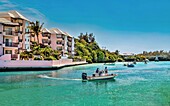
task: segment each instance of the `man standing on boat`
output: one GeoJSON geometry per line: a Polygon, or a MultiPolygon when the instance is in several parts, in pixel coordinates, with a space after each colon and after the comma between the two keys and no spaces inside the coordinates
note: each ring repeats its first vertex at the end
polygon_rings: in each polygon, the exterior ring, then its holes
{"type": "Polygon", "coordinates": [[[104,70],[106,76],[107,74],[108,76],[108,70],[106,66],[104,70]]]}
{"type": "Polygon", "coordinates": [[[97,68],[96,71],[96,73],[99,73],[99,68],[97,68]]]}

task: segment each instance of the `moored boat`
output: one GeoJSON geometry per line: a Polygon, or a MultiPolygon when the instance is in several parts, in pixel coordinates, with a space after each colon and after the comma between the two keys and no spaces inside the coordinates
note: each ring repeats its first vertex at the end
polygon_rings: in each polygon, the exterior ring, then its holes
{"type": "Polygon", "coordinates": [[[101,80],[105,80],[114,79],[115,76],[117,76],[117,74],[104,74],[100,76],[98,76],[95,74],[94,74],[91,76],[87,76],[87,73],[82,73],[82,81],[90,81],[101,80]]]}
{"type": "Polygon", "coordinates": [[[128,64],[127,67],[134,67],[134,64],[128,64]]]}
{"type": "Polygon", "coordinates": [[[115,65],[115,63],[104,63],[104,65],[115,65]]]}

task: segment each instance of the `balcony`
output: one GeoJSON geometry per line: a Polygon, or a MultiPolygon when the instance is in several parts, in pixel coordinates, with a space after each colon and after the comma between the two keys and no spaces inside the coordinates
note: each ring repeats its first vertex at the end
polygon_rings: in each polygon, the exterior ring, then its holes
{"type": "Polygon", "coordinates": [[[59,47],[64,46],[62,44],[58,44],[55,46],[59,47]]]}
{"type": "Polygon", "coordinates": [[[70,38],[67,38],[68,41],[72,41],[72,38],[68,37],[70,38]]]}
{"type": "Polygon", "coordinates": [[[71,49],[73,48],[69,47],[67,48],[68,52],[71,52],[73,50],[71,49]]]}
{"type": "Polygon", "coordinates": [[[14,31],[4,30],[3,35],[16,36],[18,36],[18,33],[14,31]]]}
{"type": "Polygon", "coordinates": [[[48,40],[48,45],[52,44],[51,43],[51,40],[48,40]]]}
{"type": "Polygon", "coordinates": [[[61,37],[57,37],[57,40],[63,40],[65,39],[61,37]]]}
{"type": "Polygon", "coordinates": [[[50,34],[42,33],[42,37],[48,37],[49,35],[50,34]]]}
{"type": "Polygon", "coordinates": [[[18,39],[19,42],[22,42],[22,39],[18,39]]]}
{"type": "Polygon", "coordinates": [[[71,42],[67,42],[67,45],[70,47],[72,47],[72,43],[71,42]]]}
{"type": "Polygon", "coordinates": [[[42,42],[44,45],[50,45],[51,43],[51,41],[47,39],[43,39],[42,42]]]}
{"type": "Polygon", "coordinates": [[[52,37],[49,35],[48,38],[49,39],[52,37]]]}
{"type": "Polygon", "coordinates": [[[18,47],[18,43],[14,42],[4,42],[5,47],[18,47]]]}

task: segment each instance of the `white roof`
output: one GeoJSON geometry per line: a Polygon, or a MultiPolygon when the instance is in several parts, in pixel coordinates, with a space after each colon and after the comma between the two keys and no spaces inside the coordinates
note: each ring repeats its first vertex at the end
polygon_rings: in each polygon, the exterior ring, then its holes
{"type": "Polygon", "coordinates": [[[48,28],[43,28],[42,31],[44,34],[46,32],[51,33],[50,30],[46,29],[48,28]]]}
{"type": "Polygon", "coordinates": [[[133,53],[124,53],[122,55],[130,56],[135,54],[133,53]]]}
{"type": "Polygon", "coordinates": [[[52,32],[50,33],[60,34],[64,34],[65,36],[65,33],[59,29],[57,28],[53,28],[49,30],[52,32]]]}
{"type": "Polygon", "coordinates": [[[29,20],[18,12],[13,10],[14,11],[10,11],[8,12],[14,15],[14,18],[19,18],[29,21],[29,20]]]}
{"type": "Polygon", "coordinates": [[[8,12],[0,12],[0,17],[10,17],[14,18],[14,15],[8,12]]]}
{"type": "Polygon", "coordinates": [[[19,13],[20,12],[14,11],[11,11],[7,12],[0,12],[0,17],[4,17],[2,18],[6,17],[19,18],[29,21],[29,20],[19,13]]]}
{"type": "Polygon", "coordinates": [[[2,23],[8,25],[20,25],[17,23],[13,23],[10,21],[4,18],[0,18],[0,23],[2,23]]]}
{"type": "Polygon", "coordinates": [[[65,32],[64,32],[66,36],[72,37],[69,33],[65,32]]]}

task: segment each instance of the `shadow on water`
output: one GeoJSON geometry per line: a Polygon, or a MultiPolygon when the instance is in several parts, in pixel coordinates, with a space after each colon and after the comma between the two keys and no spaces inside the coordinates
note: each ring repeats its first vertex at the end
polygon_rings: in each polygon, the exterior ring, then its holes
{"type": "Polygon", "coordinates": [[[83,80],[82,82],[83,85],[87,85],[91,84],[96,86],[96,88],[104,87],[107,88],[108,84],[111,84],[116,82],[116,80],[114,79],[110,79],[108,80],[102,80],[88,81],[85,82],[83,80]]]}

